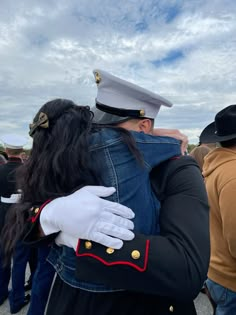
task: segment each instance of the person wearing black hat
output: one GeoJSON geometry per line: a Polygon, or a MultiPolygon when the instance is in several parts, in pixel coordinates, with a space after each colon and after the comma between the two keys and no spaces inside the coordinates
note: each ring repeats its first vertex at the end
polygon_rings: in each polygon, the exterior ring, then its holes
{"type": "Polygon", "coordinates": [[[236,235],[235,231],[236,221],[235,201],[236,183],[236,105],[230,105],[216,114],[215,121],[208,125],[210,131],[205,135],[205,139],[210,142],[217,142],[220,146],[209,153],[205,159],[203,170],[210,206],[210,224],[211,252],[210,263],[206,285],[216,306],[216,315],[229,315],[236,314],[236,235]]]}
{"type": "Polygon", "coordinates": [[[202,130],[202,131],[199,137],[199,146],[205,146],[211,149],[214,149],[216,147],[216,143],[215,143],[214,139],[209,138],[209,134],[212,134],[214,131],[214,126],[215,125],[211,124],[207,126],[202,130]]]}

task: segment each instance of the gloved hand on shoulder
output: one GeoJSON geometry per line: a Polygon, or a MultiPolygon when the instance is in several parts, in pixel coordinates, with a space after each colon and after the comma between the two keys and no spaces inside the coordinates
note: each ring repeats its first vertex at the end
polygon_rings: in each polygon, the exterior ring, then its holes
{"type": "MultiPolygon", "coordinates": [[[[41,227],[45,235],[47,235],[61,231],[57,241],[58,244],[63,239],[62,244],[67,238],[69,245],[77,243],[78,239],[85,239],[97,242],[103,245],[117,249],[121,248],[123,244],[122,240],[130,240],[134,238],[134,234],[131,230],[135,227],[131,219],[135,216],[132,210],[118,203],[113,202],[100,198],[109,196],[115,192],[115,188],[111,187],[97,186],[86,186],[67,196],[58,198],[47,204],[42,210],[40,217],[40,221],[41,227]]],[[[76,248],[76,245],[72,246],[70,246],[76,248]]]]}

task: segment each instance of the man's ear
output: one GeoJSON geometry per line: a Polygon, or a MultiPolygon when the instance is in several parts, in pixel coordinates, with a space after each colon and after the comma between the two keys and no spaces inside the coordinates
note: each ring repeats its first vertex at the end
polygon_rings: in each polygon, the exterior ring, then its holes
{"type": "Polygon", "coordinates": [[[152,121],[149,119],[141,119],[138,123],[138,127],[140,132],[141,131],[148,134],[151,133],[152,133],[153,125],[152,121]]]}

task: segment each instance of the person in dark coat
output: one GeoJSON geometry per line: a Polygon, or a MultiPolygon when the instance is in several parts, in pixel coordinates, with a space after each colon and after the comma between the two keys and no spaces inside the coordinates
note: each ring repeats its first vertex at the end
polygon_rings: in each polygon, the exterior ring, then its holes
{"type": "MultiPolygon", "coordinates": [[[[28,259],[29,251],[28,247],[19,242],[14,249],[12,272],[12,288],[9,294],[8,290],[11,274],[11,261],[8,259],[7,263],[4,260],[3,250],[0,250],[0,305],[3,304],[9,295],[9,299],[11,313],[16,313],[29,302],[30,295],[25,295],[24,286],[24,279],[26,266],[28,259]]],[[[6,216],[10,206],[18,202],[20,194],[16,186],[16,169],[22,165],[21,153],[23,152],[23,147],[28,140],[24,137],[13,134],[2,135],[1,140],[3,141],[8,158],[7,163],[0,166],[0,234],[4,226],[6,216]]]]}

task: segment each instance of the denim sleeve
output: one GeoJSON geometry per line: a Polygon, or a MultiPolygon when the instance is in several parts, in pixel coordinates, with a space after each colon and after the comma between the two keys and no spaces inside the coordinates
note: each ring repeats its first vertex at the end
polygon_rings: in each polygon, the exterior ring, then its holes
{"type": "Polygon", "coordinates": [[[174,138],[168,137],[163,137],[146,134],[142,132],[132,132],[131,133],[134,138],[136,142],[137,147],[142,154],[145,164],[150,170],[154,167],[158,165],[162,162],[171,158],[181,155],[181,148],[180,141],[174,138]]]}

